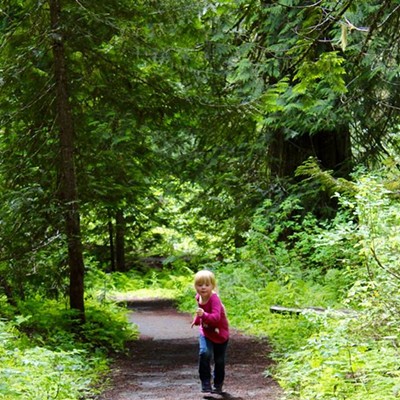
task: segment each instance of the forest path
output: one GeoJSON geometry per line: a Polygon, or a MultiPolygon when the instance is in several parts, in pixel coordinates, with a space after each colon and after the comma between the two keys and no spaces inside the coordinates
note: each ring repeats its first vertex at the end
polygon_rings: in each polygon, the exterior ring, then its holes
{"type": "Polygon", "coordinates": [[[111,387],[100,396],[97,400],[186,400],[190,399],[271,400],[279,400],[281,393],[279,386],[273,379],[264,377],[263,372],[272,362],[268,357],[270,350],[267,342],[232,331],[227,353],[226,377],[224,387],[225,392],[221,395],[201,393],[197,369],[198,343],[197,345],[198,328],[190,328],[192,315],[178,312],[169,300],[146,299],[130,303],[131,310],[130,321],[138,325],[140,333],[140,339],[131,343],[128,356],[122,356],[116,360],[111,373],[111,387]]]}

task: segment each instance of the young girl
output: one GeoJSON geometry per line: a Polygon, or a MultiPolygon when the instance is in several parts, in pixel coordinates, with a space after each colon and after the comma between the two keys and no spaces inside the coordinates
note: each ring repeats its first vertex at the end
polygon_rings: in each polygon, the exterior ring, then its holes
{"type": "Polygon", "coordinates": [[[198,306],[192,326],[198,325],[200,333],[199,338],[199,374],[202,386],[202,392],[208,392],[221,393],[225,375],[225,358],[227,346],[229,338],[229,326],[224,307],[220,299],[214,290],[216,287],[216,280],[214,275],[211,271],[203,270],[196,273],[194,279],[194,285],[197,293],[196,298],[198,306]],[[213,387],[211,385],[211,361],[214,358],[213,387]]]}

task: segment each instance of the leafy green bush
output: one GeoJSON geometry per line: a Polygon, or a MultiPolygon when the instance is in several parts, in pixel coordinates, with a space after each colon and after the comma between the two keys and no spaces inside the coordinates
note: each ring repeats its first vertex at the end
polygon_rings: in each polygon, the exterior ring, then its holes
{"type": "Polygon", "coordinates": [[[97,384],[107,369],[104,357],[100,357],[83,350],[73,350],[67,351],[51,349],[37,346],[29,347],[25,335],[20,333],[16,325],[10,322],[6,323],[0,321],[0,357],[1,361],[0,374],[0,398],[10,400],[21,398],[25,400],[58,399],[72,400],[81,398],[94,393],[97,384]]]}
{"type": "Polygon", "coordinates": [[[292,399],[324,399],[328,400],[341,399],[361,400],[396,399],[399,395],[398,351],[389,340],[375,340],[371,337],[366,336],[360,329],[358,322],[353,318],[334,319],[326,316],[308,315],[313,319],[321,319],[321,326],[319,331],[307,338],[299,351],[287,353],[285,361],[281,361],[276,372],[288,398],[292,399]]]}
{"type": "Polygon", "coordinates": [[[21,303],[20,308],[23,318],[19,327],[28,334],[30,338],[40,345],[69,351],[78,348],[96,349],[106,351],[123,351],[126,341],[134,339],[137,333],[132,325],[128,322],[126,309],[111,301],[103,301],[100,305],[97,301],[86,300],[86,323],[81,327],[77,327],[75,321],[75,312],[54,300],[43,300],[39,298],[21,303]]]}
{"type": "Polygon", "coordinates": [[[125,350],[126,343],[138,337],[138,333],[137,328],[128,321],[127,316],[127,310],[114,302],[109,302],[100,304],[93,302],[87,302],[86,321],[82,329],[81,335],[92,347],[99,349],[110,350],[120,352],[125,350]]]}
{"type": "Polygon", "coordinates": [[[19,314],[13,316],[10,312],[8,322],[0,321],[0,398],[9,399],[25,399],[29,400],[54,399],[76,400],[93,395],[101,386],[108,368],[107,353],[124,351],[126,342],[137,337],[137,330],[127,319],[127,309],[111,301],[90,299],[86,300],[86,323],[82,326],[77,325],[74,312],[68,309],[68,305],[54,300],[45,300],[39,296],[19,303],[19,314]]]}

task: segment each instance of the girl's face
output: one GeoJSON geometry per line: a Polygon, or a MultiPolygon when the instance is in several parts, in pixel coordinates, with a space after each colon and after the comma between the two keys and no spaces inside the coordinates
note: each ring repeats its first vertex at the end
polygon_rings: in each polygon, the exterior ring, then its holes
{"type": "Polygon", "coordinates": [[[210,281],[204,281],[203,282],[199,282],[195,284],[195,288],[197,292],[202,298],[204,301],[204,299],[208,299],[211,295],[214,288],[210,281]]]}

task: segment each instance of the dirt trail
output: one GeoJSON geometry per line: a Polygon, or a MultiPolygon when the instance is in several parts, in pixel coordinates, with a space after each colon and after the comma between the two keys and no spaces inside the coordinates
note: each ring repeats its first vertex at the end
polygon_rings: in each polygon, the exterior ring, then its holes
{"type": "Polygon", "coordinates": [[[201,393],[197,370],[197,355],[198,351],[197,340],[198,330],[189,328],[192,318],[189,314],[178,313],[169,300],[139,300],[131,304],[132,310],[129,320],[138,325],[141,334],[139,340],[132,343],[129,350],[129,355],[118,358],[112,369],[110,389],[103,393],[97,400],[186,400],[190,399],[271,400],[279,400],[281,393],[279,386],[270,378],[265,378],[262,373],[271,363],[268,356],[270,350],[267,343],[241,334],[237,332],[232,332],[227,352],[226,376],[224,388],[225,392],[221,395],[201,393]]]}

